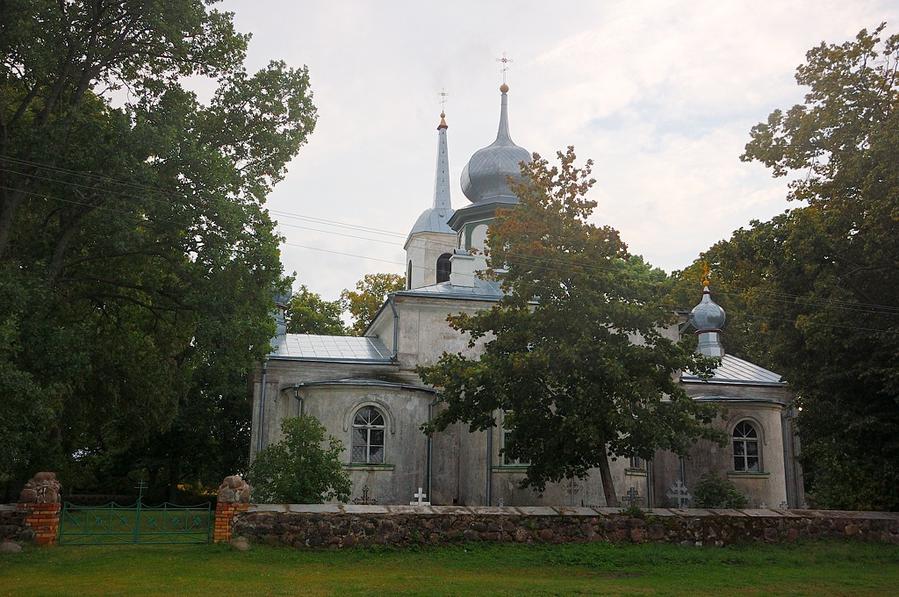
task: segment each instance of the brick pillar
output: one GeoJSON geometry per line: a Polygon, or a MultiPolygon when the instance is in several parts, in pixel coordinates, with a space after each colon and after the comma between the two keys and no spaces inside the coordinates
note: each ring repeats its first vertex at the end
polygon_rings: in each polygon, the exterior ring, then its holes
{"type": "Polygon", "coordinates": [[[61,487],[54,472],[39,472],[30,480],[26,484],[21,493],[18,505],[19,510],[26,512],[25,523],[34,533],[34,542],[38,545],[52,545],[56,543],[58,536],[60,520],[60,502],[59,493],[61,487]]]}
{"type": "Polygon", "coordinates": [[[234,517],[240,512],[248,511],[251,487],[238,475],[234,475],[225,478],[219,488],[215,516],[213,535],[213,541],[217,543],[230,541],[232,537],[231,529],[234,517]]]}

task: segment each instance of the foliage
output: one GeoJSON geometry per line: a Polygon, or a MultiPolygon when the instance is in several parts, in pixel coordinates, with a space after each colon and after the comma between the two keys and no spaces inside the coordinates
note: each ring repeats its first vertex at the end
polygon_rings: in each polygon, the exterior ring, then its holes
{"type": "Polygon", "coordinates": [[[0,350],[0,414],[6,439],[18,448],[0,455],[0,478],[25,479],[38,468],[56,468],[68,489],[131,489],[136,474],[173,489],[182,482],[212,485],[246,464],[250,413],[246,401],[247,374],[269,347],[273,290],[283,285],[277,240],[263,202],[315,125],[307,70],[272,62],[254,74],[243,67],[248,37],[234,31],[231,13],[217,11],[201,0],[102,3],[88,0],[57,3],[21,0],[0,3],[0,290],[0,328],[5,347],[0,350]],[[181,85],[186,77],[206,77],[216,88],[207,104],[181,85]]]}
{"type": "Polygon", "coordinates": [[[301,285],[299,289],[293,294],[287,307],[287,332],[297,334],[346,335],[346,329],[341,318],[343,307],[340,300],[334,301],[325,301],[320,295],[309,290],[305,285],[301,285]]]}
{"type": "Polygon", "coordinates": [[[873,32],[861,31],[855,40],[838,45],[821,44],[807,53],[807,62],[797,70],[797,82],[809,88],[804,104],[772,112],[767,121],[754,127],[743,160],[760,160],[778,176],[794,175],[788,197],[801,205],[766,222],[753,222],[749,228],[736,231],[731,239],[717,243],[680,275],[673,298],[684,305],[684,288],[692,286],[703,261],[712,266],[716,298],[728,312],[727,349],[782,374],[798,397],[802,457],[810,499],[822,507],[853,509],[899,509],[899,335],[899,168],[899,76],[899,34],[882,41],[883,24],[873,32]]]}
{"type": "Polygon", "coordinates": [[[440,389],[439,400],[444,406],[426,430],[433,432],[461,420],[473,430],[493,429],[497,412],[504,411],[506,428],[510,430],[504,450],[508,457],[529,463],[524,485],[542,489],[547,482],[586,476],[591,468],[599,467],[608,505],[618,504],[608,463],[610,458],[636,456],[649,460],[658,448],[683,454],[697,438],[721,439],[709,426],[715,411],[690,399],[677,381],[677,371],[688,369],[707,375],[716,363],[671,340],[669,331],[674,324],[672,312],[660,304],[665,274],[630,254],[614,228],[586,223],[596,204],[584,196],[595,182],[589,178],[591,163],[577,167],[573,147],[558,155],[561,166],[552,166],[539,156],[521,168],[525,182],[515,188],[521,205],[501,212],[488,234],[490,268],[504,263],[508,271],[500,279],[507,294],[492,309],[449,317],[450,326],[470,336],[470,347],[484,347],[478,358],[445,353],[435,365],[418,369],[423,381],[440,389]]]}
{"type": "Polygon", "coordinates": [[[259,503],[299,503],[312,504],[335,498],[342,502],[347,502],[351,488],[351,481],[341,462],[342,442],[330,436],[326,439],[325,427],[313,416],[289,417],[282,421],[283,440],[268,446],[258,453],[251,465],[249,477],[253,487],[253,500],[259,503]]]}
{"type": "Polygon", "coordinates": [[[376,314],[387,298],[387,294],[405,289],[405,278],[401,275],[389,273],[377,273],[375,274],[367,274],[356,283],[354,292],[346,288],[341,295],[341,299],[353,318],[352,332],[357,335],[362,335],[373,321],[376,314]]]}
{"type": "Polygon", "coordinates": [[[694,488],[694,504],[701,508],[731,508],[738,509],[746,507],[748,502],[746,496],[738,490],[736,486],[729,480],[712,473],[706,473],[700,479],[694,488]]]}

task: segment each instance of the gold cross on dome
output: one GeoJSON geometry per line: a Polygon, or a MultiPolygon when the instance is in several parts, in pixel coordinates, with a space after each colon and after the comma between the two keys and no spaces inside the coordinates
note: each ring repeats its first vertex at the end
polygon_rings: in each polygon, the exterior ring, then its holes
{"type": "Polygon", "coordinates": [[[501,58],[497,58],[496,61],[502,64],[501,69],[502,76],[504,85],[506,82],[506,74],[509,69],[509,63],[513,62],[513,60],[507,57],[504,51],[501,58]]]}

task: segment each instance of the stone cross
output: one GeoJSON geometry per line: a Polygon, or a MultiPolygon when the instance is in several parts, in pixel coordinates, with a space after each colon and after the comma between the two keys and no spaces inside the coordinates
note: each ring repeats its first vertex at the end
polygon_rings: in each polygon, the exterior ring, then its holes
{"type": "Polygon", "coordinates": [[[413,498],[417,501],[410,502],[410,505],[417,506],[429,506],[431,502],[426,501],[427,495],[423,493],[422,487],[419,487],[417,493],[413,494],[413,498]]]}
{"type": "Polygon", "coordinates": [[[681,480],[677,480],[666,493],[667,497],[673,500],[677,503],[677,507],[681,509],[687,507],[692,499],[692,497],[687,488],[681,480]]]}
{"type": "Polygon", "coordinates": [[[627,503],[629,507],[633,508],[638,506],[641,499],[642,499],[638,491],[635,487],[631,486],[628,490],[626,494],[622,499],[627,503]]]}

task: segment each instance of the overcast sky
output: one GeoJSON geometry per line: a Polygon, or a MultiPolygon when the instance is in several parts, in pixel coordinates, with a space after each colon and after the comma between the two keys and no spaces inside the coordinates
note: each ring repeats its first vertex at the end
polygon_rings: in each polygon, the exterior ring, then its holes
{"type": "Polygon", "coordinates": [[[370,271],[404,272],[403,237],[432,200],[440,90],[445,87],[453,207],[468,205],[457,181],[470,154],[494,140],[498,118],[500,73],[495,59],[505,51],[513,61],[508,75],[511,135],[518,145],[545,155],[573,144],[580,158],[595,160],[593,198],[600,202],[593,221],[618,228],[632,252],[669,271],[689,264],[700,252],[753,219],[768,219],[787,208],[785,180],[773,180],[763,166],[738,161],[752,125],[765,119],[772,109],[798,103],[803,94],[793,77],[807,50],[822,41],[842,42],[886,19],[892,32],[899,23],[899,3],[887,1],[598,1],[367,1],[228,0],[219,6],[234,12],[238,30],[252,33],[247,66],[256,70],[273,58],[308,67],[319,117],[316,129],[289,168],[289,173],[268,200],[287,242],[326,251],[282,245],[284,270],[329,300],[370,271]],[[286,217],[283,212],[400,234],[387,235],[286,217]],[[370,256],[367,260],[324,251],[370,256]]]}

